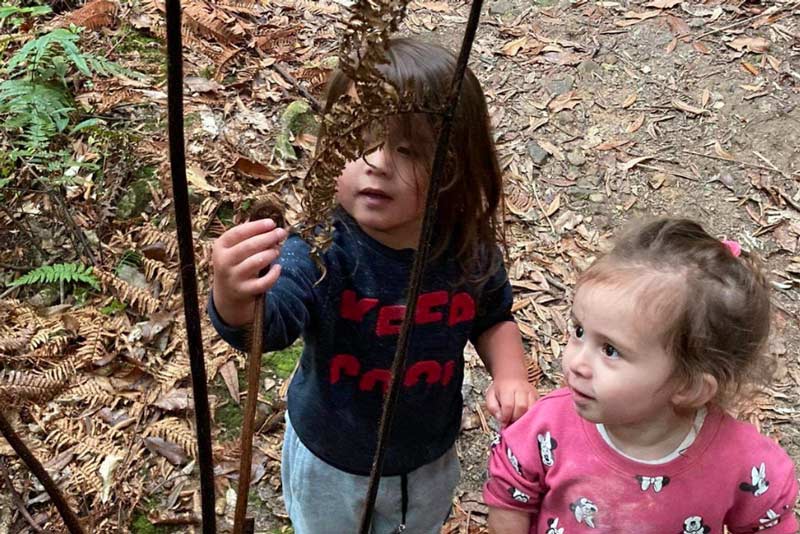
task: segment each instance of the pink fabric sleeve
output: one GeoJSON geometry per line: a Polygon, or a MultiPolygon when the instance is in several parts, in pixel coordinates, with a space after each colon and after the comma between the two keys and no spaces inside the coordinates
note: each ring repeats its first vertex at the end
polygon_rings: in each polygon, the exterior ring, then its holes
{"type": "MultiPolygon", "coordinates": [[[[498,442],[493,443],[489,460],[489,477],[483,489],[484,501],[488,506],[525,512],[534,515],[538,514],[542,496],[544,472],[538,449],[535,428],[533,424],[537,410],[532,408],[521,418],[502,432],[498,442]]],[[[535,523],[535,517],[531,521],[535,523]]]]}
{"type": "Polygon", "coordinates": [[[764,438],[764,446],[759,448],[759,458],[752,462],[743,473],[743,481],[737,490],[737,498],[733,509],[729,512],[726,522],[731,534],[741,534],[762,531],[769,534],[797,534],[799,526],[794,510],[798,494],[798,483],[793,463],[784,450],[771,440],[764,438]]]}

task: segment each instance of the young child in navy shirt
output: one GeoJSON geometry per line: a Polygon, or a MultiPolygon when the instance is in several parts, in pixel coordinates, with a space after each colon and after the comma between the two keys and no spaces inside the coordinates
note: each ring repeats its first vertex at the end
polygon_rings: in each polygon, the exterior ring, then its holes
{"type": "MultiPolygon", "coordinates": [[[[282,479],[285,504],[297,534],[357,533],[365,498],[383,399],[405,309],[407,285],[422,223],[428,178],[437,137],[435,116],[420,112],[389,117],[379,148],[347,164],[337,182],[338,211],[334,214],[333,242],[322,256],[326,272],[324,278],[309,254],[309,245],[296,235],[289,236],[270,219],[251,222],[230,229],[215,242],[213,294],[209,309],[214,325],[225,340],[242,349],[245,345],[245,327],[251,322],[253,297],[266,292],[264,338],[266,350],[278,350],[303,337],[304,351],[288,392],[288,412],[282,460],[282,479]],[[261,278],[258,273],[277,259],[277,263],[261,278]]],[[[487,408],[504,424],[520,417],[536,397],[527,380],[521,336],[511,313],[512,293],[497,242],[503,185],[490,130],[486,102],[476,77],[468,70],[456,114],[450,146],[451,160],[439,199],[431,262],[427,266],[416,310],[413,331],[375,509],[373,532],[381,534],[405,530],[417,534],[438,533],[448,514],[460,470],[454,444],[460,429],[465,343],[472,341],[494,379],[486,394],[487,408]]],[[[453,54],[437,46],[399,38],[388,46],[386,64],[377,67],[401,94],[413,94],[415,109],[443,109],[455,66],[453,54]]],[[[327,105],[354,88],[352,81],[339,71],[330,82],[327,105]]]]}

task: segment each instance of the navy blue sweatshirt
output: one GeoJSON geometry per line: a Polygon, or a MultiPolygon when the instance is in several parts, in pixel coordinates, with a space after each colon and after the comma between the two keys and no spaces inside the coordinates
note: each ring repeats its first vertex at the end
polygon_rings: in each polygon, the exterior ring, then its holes
{"type": "MultiPolygon", "coordinates": [[[[264,343],[265,351],[284,349],[302,335],[304,348],[299,367],[288,389],[288,412],[300,441],[318,457],[337,468],[355,474],[368,476],[376,446],[383,398],[404,313],[405,295],[415,251],[390,249],[366,234],[346,213],[336,220],[332,244],[323,257],[328,272],[319,284],[320,273],[309,255],[309,245],[294,234],[284,242],[279,260],[283,272],[266,297],[264,343]]],[[[405,371],[383,470],[385,476],[407,473],[438,458],[452,446],[459,432],[462,410],[463,350],[468,339],[474,343],[485,330],[502,321],[511,321],[512,290],[502,267],[479,289],[463,283],[458,265],[451,255],[431,263],[426,270],[418,303],[405,371]]],[[[246,330],[225,325],[211,302],[209,306],[211,321],[222,337],[237,349],[246,350],[246,330]]]]}

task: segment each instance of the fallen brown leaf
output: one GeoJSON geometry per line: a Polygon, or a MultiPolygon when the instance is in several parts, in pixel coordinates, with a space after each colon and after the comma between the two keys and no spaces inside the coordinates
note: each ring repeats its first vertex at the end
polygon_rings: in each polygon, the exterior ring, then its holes
{"type": "Polygon", "coordinates": [[[262,164],[243,157],[239,157],[233,167],[236,170],[243,174],[264,180],[271,180],[275,178],[275,174],[266,166],[262,164]]]}
{"type": "Polygon", "coordinates": [[[169,412],[174,411],[185,411],[193,406],[190,397],[188,388],[175,388],[164,394],[157,400],[153,404],[161,409],[169,412]]]}
{"type": "Polygon", "coordinates": [[[735,160],[735,157],[730,153],[723,149],[719,141],[715,141],[714,146],[714,150],[717,155],[725,159],[730,160],[735,160]]]}
{"type": "Polygon", "coordinates": [[[677,38],[673,38],[668,44],[665,48],[665,52],[666,54],[670,54],[674,51],[676,47],[678,42],[677,38]]]}
{"type": "Polygon", "coordinates": [[[234,402],[238,405],[240,404],[240,394],[237,369],[234,360],[231,359],[222,366],[219,370],[219,372],[222,376],[230,395],[234,402]]]}
{"type": "Polygon", "coordinates": [[[678,99],[672,99],[672,106],[679,110],[695,115],[699,115],[710,114],[708,110],[700,108],[684,102],[678,99]]]}
{"type": "Polygon", "coordinates": [[[739,37],[726,44],[738,51],[745,51],[757,53],[763,53],[769,50],[770,46],[770,42],[766,39],[758,37],[739,37]]]}
{"type": "Polygon", "coordinates": [[[660,189],[663,185],[670,177],[667,173],[658,172],[652,175],[648,181],[649,185],[655,190],[660,189]]]}
{"type": "Polygon", "coordinates": [[[705,87],[701,96],[701,108],[705,108],[708,104],[710,99],[710,91],[706,88],[705,87]]]}
{"type": "Polygon", "coordinates": [[[594,147],[595,150],[601,151],[605,151],[612,150],[631,143],[631,140],[622,138],[615,138],[602,143],[594,147]]]}
{"type": "Polygon", "coordinates": [[[581,102],[581,98],[576,95],[576,91],[573,90],[556,97],[549,103],[548,107],[553,113],[557,113],[565,109],[573,109],[581,102]]]}
{"type": "Polygon", "coordinates": [[[638,97],[638,93],[633,93],[626,98],[621,107],[624,109],[626,109],[631,106],[635,103],[638,97]]]}
{"type": "Polygon", "coordinates": [[[741,64],[742,67],[745,71],[754,76],[758,76],[759,74],[759,69],[753,65],[745,61],[742,61],[741,64]]]}
{"type": "Polygon", "coordinates": [[[770,64],[773,69],[777,72],[779,72],[782,61],[778,59],[771,55],[767,54],[766,57],[767,60],[770,64]]]}
{"type": "Polygon", "coordinates": [[[557,160],[561,161],[565,161],[565,156],[562,150],[555,145],[547,141],[542,140],[537,142],[545,151],[554,156],[557,160]]]}
{"type": "Polygon", "coordinates": [[[633,133],[639,130],[643,125],[645,121],[645,114],[641,113],[633,122],[626,127],[626,132],[633,133]]]}
{"type": "Polygon", "coordinates": [[[684,36],[690,33],[690,28],[684,19],[670,14],[671,15],[667,15],[667,22],[670,27],[672,33],[678,36],[684,36]]]}
{"type": "Polygon", "coordinates": [[[653,158],[655,156],[645,156],[633,158],[625,162],[620,163],[619,166],[620,169],[626,172],[630,170],[639,164],[644,162],[653,158]]]}
{"type": "Polygon", "coordinates": [[[711,52],[707,45],[704,43],[700,41],[694,41],[692,44],[694,49],[698,52],[705,55],[709,55],[711,52]]]}
{"type": "Polygon", "coordinates": [[[173,465],[185,465],[188,461],[188,457],[180,446],[172,442],[167,441],[161,438],[152,436],[144,438],[144,444],[147,449],[162,456],[173,465]]]}
{"type": "Polygon", "coordinates": [[[523,36],[519,38],[514,40],[507,43],[500,49],[499,54],[512,57],[517,55],[522,48],[527,44],[528,38],[527,36],[523,36]]]}
{"type": "Polygon", "coordinates": [[[645,5],[645,7],[652,7],[660,9],[669,9],[677,5],[681,4],[683,0],[653,0],[653,1],[645,5]]]}
{"type": "Polygon", "coordinates": [[[550,203],[544,211],[545,216],[549,217],[553,215],[560,208],[561,194],[555,196],[555,197],[550,203]]]}

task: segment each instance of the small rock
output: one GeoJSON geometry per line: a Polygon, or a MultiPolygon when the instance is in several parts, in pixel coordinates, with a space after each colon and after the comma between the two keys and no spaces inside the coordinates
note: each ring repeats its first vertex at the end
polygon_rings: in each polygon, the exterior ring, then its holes
{"type": "Polygon", "coordinates": [[[646,74],[648,74],[652,71],[651,67],[647,65],[643,65],[641,68],[641,71],[646,74]]]}
{"type": "Polygon", "coordinates": [[[544,84],[544,88],[552,95],[556,95],[557,96],[566,93],[572,89],[575,83],[574,77],[567,75],[562,78],[549,81],[544,84]]]}
{"type": "Polygon", "coordinates": [[[604,194],[602,193],[593,193],[589,195],[589,200],[592,202],[596,203],[600,203],[604,202],[606,198],[604,194]]]}
{"type": "Polygon", "coordinates": [[[700,18],[693,18],[689,20],[688,24],[689,28],[694,29],[699,29],[705,27],[705,23],[704,19],[700,18]]]}
{"type": "Polygon", "coordinates": [[[512,6],[511,2],[501,0],[494,3],[490,6],[489,11],[490,15],[497,16],[501,16],[505,14],[511,10],[512,6]]]}
{"type": "Polygon", "coordinates": [[[601,73],[602,69],[599,64],[591,60],[584,60],[579,64],[577,68],[579,72],[582,76],[590,76],[594,73],[601,73]]]}
{"type": "Polygon", "coordinates": [[[569,163],[575,166],[581,166],[585,163],[586,159],[585,154],[580,150],[574,150],[567,153],[567,159],[569,163]]]}
{"type": "Polygon", "coordinates": [[[536,165],[540,165],[546,160],[549,155],[539,144],[534,141],[528,142],[527,149],[529,154],[536,165]]]}
{"type": "Polygon", "coordinates": [[[609,53],[602,57],[602,63],[610,65],[614,65],[618,62],[618,58],[613,54],[609,53]]]}

